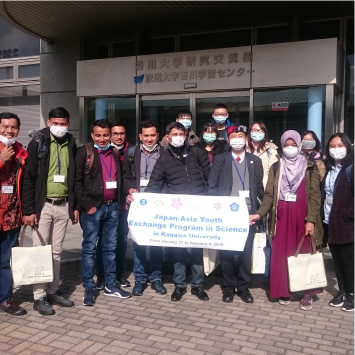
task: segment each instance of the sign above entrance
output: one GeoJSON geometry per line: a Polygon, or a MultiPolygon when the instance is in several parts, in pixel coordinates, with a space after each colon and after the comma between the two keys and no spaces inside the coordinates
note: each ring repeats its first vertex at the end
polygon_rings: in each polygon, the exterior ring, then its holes
{"type": "Polygon", "coordinates": [[[185,91],[208,90],[249,88],[250,84],[251,64],[253,60],[253,54],[250,47],[238,47],[234,48],[229,48],[210,50],[162,54],[142,56],[138,56],[135,64],[136,76],[132,79],[137,85],[137,93],[170,92],[185,91]]]}
{"type": "Polygon", "coordinates": [[[289,102],[272,102],[272,111],[288,111],[289,109],[289,102]]]}

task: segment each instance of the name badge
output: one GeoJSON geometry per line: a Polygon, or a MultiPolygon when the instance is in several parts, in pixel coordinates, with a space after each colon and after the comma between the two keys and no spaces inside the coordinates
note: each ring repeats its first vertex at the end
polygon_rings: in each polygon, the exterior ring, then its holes
{"type": "Polygon", "coordinates": [[[64,183],[65,181],[65,175],[54,175],[54,177],[53,182],[56,183],[64,183]]]}
{"type": "Polygon", "coordinates": [[[117,189],[117,181],[106,181],[106,189],[117,189]]]}
{"type": "Polygon", "coordinates": [[[296,194],[290,193],[286,193],[285,196],[285,201],[288,202],[296,202],[297,196],[296,194]]]}
{"type": "Polygon", "coordinates": [[[250,191],[248,190],[239,190],[239,197],[249,198],[250,196],[250,191]]]}
{"type": "Polygon", "coordinates": [[[148,179],[140,179],[140,187],[146,187],[148,185],[149,181],[148,179]]]}
{"type": "Polygon", "coordinates": [[[326,201],[328,205],[332,205],[333,203],[333,196],[328,196],[326,199],[326,201]]]}
{"type": "Polygon", "coordinates": [[[3,185],[2,188],[2,193],[7,194],[12,194],[14,189],[13,190],[14,186],[12,185],[3,185]]]}

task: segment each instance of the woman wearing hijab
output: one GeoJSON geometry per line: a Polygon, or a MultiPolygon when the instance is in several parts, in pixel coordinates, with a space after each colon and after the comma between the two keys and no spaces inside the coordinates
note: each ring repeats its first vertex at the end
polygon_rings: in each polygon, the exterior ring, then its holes
{"type": "MultiPolygon", "coordinates": [[[[270,211],[270,236],[272,240],[272,248],[270,270],[270,297],[279,299],[279,304],[288,305],[291,300],[292,294],[289,289],[287,262],[287,257],[294,255],[302,237],[306,235],[300,253],[311,253],[310,238],[312,238],[317,246],[322,245],[323,231],[320,216],[321,197],[319,183],[319,174],[314,162],[310,162],[300,153],[302,148],[301,137],[297,131],[289,130],[282,135],[281,142],[283,153],[281,159],[270,168],[269,176],[262,203],[256,214],[250,216],[250,223],[253,224],[270,211]]],[[[312,309],[312,295],[322,292],[322,289],[306,290],[300,303],[300,309],[307,310],[312,309]]]]}

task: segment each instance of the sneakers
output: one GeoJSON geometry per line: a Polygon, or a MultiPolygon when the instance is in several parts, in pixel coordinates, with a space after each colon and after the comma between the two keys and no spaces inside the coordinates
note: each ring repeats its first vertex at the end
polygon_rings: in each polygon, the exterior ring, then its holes
{"type": "Polygon", "coordinates": [[[132,295],[135,296],[142,296],[144,291],[145,285],[145,283],[137,281],[136,280],[135,285],[132,291],[132,295]]]}
{"type": "Polygon", "coordinates": [[[48,299],[51,304],[56,304],[63,307],[70,307],[74,306],[74,302],[69,299],[62,294],[58,289],[54,294],[48,294],[48,299]]]}
{"type": "Polygon", "coordinates": [[[354,294],[347,294],[346,293],[344,302],[341,308],[342,311],[351,312],[349,311],[354,311],[354,294]]]}
{"type": "Polygon", "coordinates": [[[131,286],[130,282],[127,279],[126,280],[122,274],[117,274],[117,276],[116,280],[121,286],[122,287],[129,287],[131,286]]]}
{"type": "Polygon", "coordinates": [[[5,312],[11,315],[18,316],[24,315],[28,312],[25,309],[13,303],[10,299],[5,301],[0,304],[0,311],[5,312]]]}
{"type": "Polygon", "coordinates": [[[312,309],[312,304],[313,300],[311,295],[307,294],[305,294],[300,302],[300,309],[304,310],[308,310],[312,309]]]}
{"type": "Polygon", "coordinates": [[[96,285],[96,290],[104,290],[105,288],[105,282],[103,277],[97,277],[97,281],[95,287],[96,285]]]}
{"type": "Polygon", "coordinates": [[[279,300],[279,304],[284,305],[289,305],[291,301],[291,298],[289,297],[280,297],[279,300]]]}
{"type": "Polygon", "coordinates": [[[341,307],[343,305],[345,297],[345,293],[341,291],[339,291],[337,295],[329,302],[329,305],[333,307],[341,307]]]}
{"type": "Polygon", "coordinates": [[[166,294],[167,292],[166,288],[165,288],[160,280],[156,280],[151,282],[151,288],[157,292],[155,293],[162,295],[162,294],[166,294]]]}
{"type": "Polygon", "coordinates": [[[33,309],[37,311],[42,315],[51,315],[55,314],[55,312],[48,300],[47,296],[46,296],[42,298],[34,301],[33,309]]]}
{"type": "Polygon", "coordinates": [[[85,289],[84,295],[83,298],[83,305],[86,306],[94,306],[95,304],[96,297],[96,293],[95,289],[85,289]]]}
{"type": "Polygon", "coordinates": [[[123,299],[131,297],[131,294],[128,292],[116,286],[110,287],[105,286],[104,296],[108,296],[121,298],[123,299]]]}

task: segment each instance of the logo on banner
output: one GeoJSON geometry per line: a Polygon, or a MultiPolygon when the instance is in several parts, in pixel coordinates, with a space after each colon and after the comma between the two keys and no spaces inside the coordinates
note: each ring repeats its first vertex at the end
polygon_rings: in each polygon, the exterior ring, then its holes
{"type": "Polygon", "coordinates": [[[176,198],[178,199],[172,199],[172,202],[171,207],[175,208],[176,209],[177,209],[182,206],[182,204],[180,198],[176,198]]]}
{"type": "Polygon", "coordinates": [[[134,79],[134,84],[138,84],[142,83],[144,78],[144,74],[143,74],[139,76],[135,76],[134,79]]]}
{"type": "Polygon", "coordinates": [[[140,202],[141,205],[144,206],[148,204],[146,203],[148,203],[146,199],[141,199],[140,202]]]}
{"type": "Polygon", "coordinates": [[[288,111],[289,109],[289,102],[273,102],[272,105],[272,111],[288,111]]]}
{"type": "Polygon", "coordinates": [[[215,203],[214,206],[214,210],[215,208],[218,212],[219,209],[221,209],[221,204],[219,203],[215,203]]]}
{"type": "Polygon", "coordinates": [[[164,204],[164,202],[160,200],[158,200],[154,202],[154,205],[158,207],[162,207],[164,204]]]}
{"type": "Polygon", "coordinates": [[[234,203],[230,205],[231,211],[233,212],[237,212],[239,208],[239,205],[234,202],[234,203]]]}

